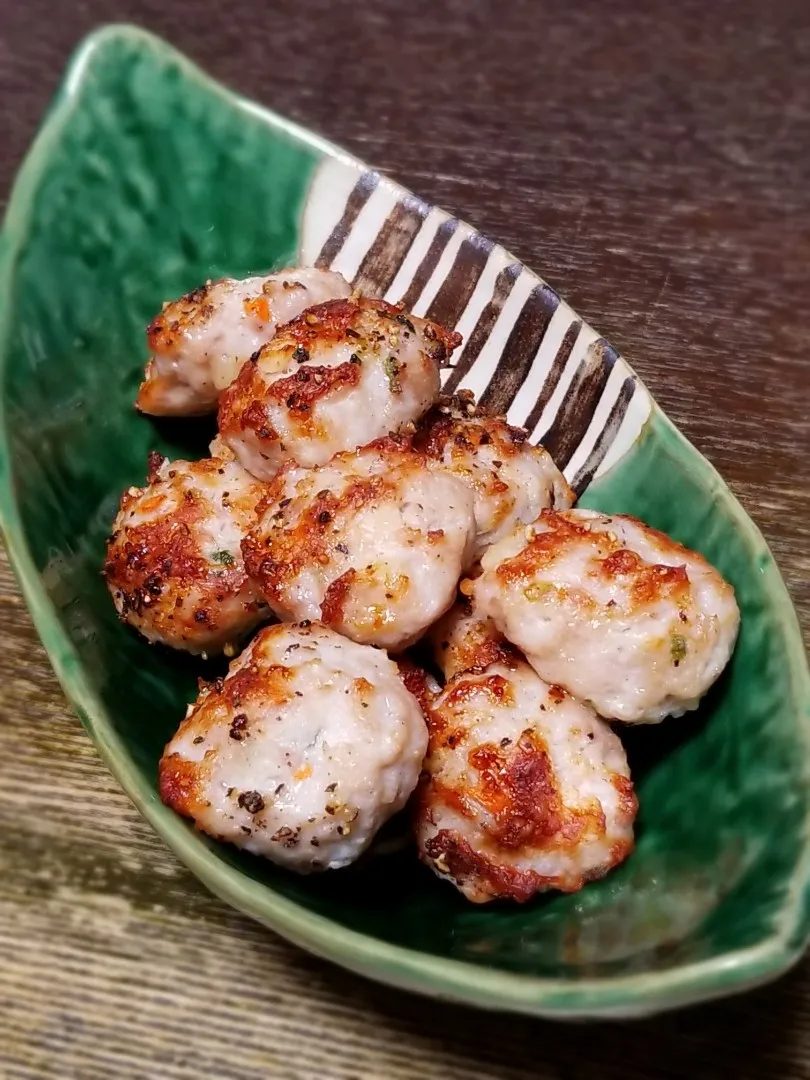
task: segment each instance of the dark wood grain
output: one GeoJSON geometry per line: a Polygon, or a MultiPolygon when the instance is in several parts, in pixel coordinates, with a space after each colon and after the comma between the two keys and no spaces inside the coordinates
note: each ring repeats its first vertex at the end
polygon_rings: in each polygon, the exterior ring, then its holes
{"type": "MultiPolygon", "coordinates": [[[[322,132],[500,241],[537,270],[631,360],[669,414],[719,468],[768,538],[797,604],[806,640],[810,640],[810,14],[806,0],[579,0],[447,0],[369,0],[361,4],[292,0],[273,3],[151,0],[88,0],[60,6],[41,0],[0,0],[0,193],[5,193],[71,48],[84,33],[104,20],[129,18],[165,35],[224,81],[322,132]]],[[[810,1077],[810,966],[806,963],[773,988],[676,1017],[587,1031],[512,1018],[482,1018],[371,986],[297,952],[208,896],[155,839],[103,768],[62,698],[5,563],[0,567],[0,1078],[145,1078],[408,1080],[426,1077],[526,1080],[530,1077],[810,1077]]]]}

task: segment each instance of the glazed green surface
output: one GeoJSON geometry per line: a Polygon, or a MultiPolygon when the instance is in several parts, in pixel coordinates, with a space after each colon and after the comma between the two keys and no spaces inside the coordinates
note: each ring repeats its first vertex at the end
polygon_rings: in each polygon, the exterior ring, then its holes
{"type": "Polygon", "coordinates": [[[473,907],[417,863],[411,853],[377,858],[341,874],[302,879],[207,841],[159,804],[156,794],[156,760],[194,694],[200,664],[146,644],[118,622],[100,574],[106,535],[122,489],[144,478],[147,451],[200,455],[211,433],[203,423],[154,426],[131,407],[145,357],[143,326],[163,301],[213,276],[262,270],[294,260],[302,203],[322,147],[217,89],[166,48],[136,31],[118,30],[98,38],[81,55],[15,190],[2,241],[0,296],[4,432],[1,503],[9,547],[39,629],[69,696],[127,791],[176,851],[215,891],[293,939],[362,972],[410,987],[498,1007],[567,1013],[622,1012],[674,1004],[768,976],[795,958],[807,935],[808,769],[808,697],[806,664],[790,602],[764,542],[712,469],[657,411],[628,457],[587,491],[582,505],[634,514],[705,554],[733,582],[743,615],[741,638],[729,670],[696,714],[624,734],[640,799],[637,851],[618,872],[574,896],[545,897],[524,907],[473,907]]]}
{"type": "Polygon", "coordinates": [[[122,487],[142,480],[149,449],[202,456],[214,431],[202,421],[174,429],[141,420],[132,407],[146,357],[144,327],[165,300],[184,293],[209,277],[243,275],[295,263],[300,213],[319,153],[248,112],[240,112],[207,81],[194,81],[168,50],[162,56],[143,48],[143,38],[120,36],[92,53],[74,96],[62,105],[69,113],[43,163],[29,210],[30,230],[13,260],[6,311],[4,401],[14,486],[32,556],[117,729],[128,737],[134,721],[139,732],[136,761],[151,771],[170,716],[196,683],[196,672],[181,663],[170,679],[165,678],[165,662],[139,641],[121,634],[99,573],[103,547],[122,487]]]}

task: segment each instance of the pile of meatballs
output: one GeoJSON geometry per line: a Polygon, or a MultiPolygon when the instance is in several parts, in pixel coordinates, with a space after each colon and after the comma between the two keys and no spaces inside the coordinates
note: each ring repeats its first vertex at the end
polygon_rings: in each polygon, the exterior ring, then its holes
{"type": "Polygon", "coordinates": [[[462,341],[458,334],[386,302],[353,293],[340,274],[300,267],[260,277],[212,282],[165,306],[147,329],[150,355],[136,405],[146,415],[181,417],[217,412],[218,432],[207,459],[187,462],[150,455],[146,484],[124,492],[109,541],[104,572],[119,616],[150,641],[200,655],[232,657],[227,675],[204,686],[163,753],[158,769],[161,799],[208,834],[301,873],[346,867],[363,854],[384,822],[407,806],[420,859],[472,901],[527,900],[541,890],[574,891],[621,863],[631,851],[637,805],[624,748],[609,722],[654,723],[694,708],[731,657],[740,618],[732,589],[706,560],[635,519],[573,509],[574,495],[548,454],[502,417],[482,414],[469,394],[442,398],[440,374],[462,341]]]}

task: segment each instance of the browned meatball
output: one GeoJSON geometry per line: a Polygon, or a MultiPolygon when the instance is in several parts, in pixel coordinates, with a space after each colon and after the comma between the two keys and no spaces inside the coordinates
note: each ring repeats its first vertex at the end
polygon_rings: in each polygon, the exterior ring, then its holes
{"type": "Polygon", "coordinates": [[[242,545],[248,571],[260,584],[277,617],[284,620],[319,619],[356,641],[398,650],[411,644],[452,604],[459,575],[468,563],[473,530],[472,495],[457,478],[427,469],[424,456],[413,451],[404,436],[384,438],[352,452],[337,454],[328,464],[311,470],[288,463],[268,487],[268,498],[262,505],[259,520],[242,545]]]}
{"type": "Polygon", "coordinates": [[[440,382],[439,365],[460,341],[459,336],[382,301],[358,297],[321,304],[288,323],[252,359],[220,399],[219,432],[244,466],[256,476],[269,481],[286,458],[308,467],[324,464],[336,453],[361,446],[397,430],[416,419],[438,399],[440,382]]]}
{"type": "Polygon", "coordinates": [[[195,462],[173,461],[152,455],[146,487],[133,487],[124,492],[108,546],[104,573],[119,615],[150,640],[195,653],[213,653],[230,647],[271,614],[266,604],[246,573],[239,542],[255,522],[257,505],[265,488],[234,461],[218,456],[195,462]]]}
{"type": "Polygon", "coordinates": [[[415,831],[421,857],[435,872],[451,881],[468,899],[479,903],[501,898],[523,902],[543,890],[575,891],[622,862],[632,850],[636,802],[624,751],[618,738],[594,712],[557,687],[543,682],[517,652],[502,639],[489,621],[460,604],[447,615],[430,636],[440,665],[450,677],[440,694],[422,696],[429,729],[429,745],[415,802],[415,831]]]}
{"type": "Polygon", "coordinates": [[[290,268],[268,276],[243,279],[224,279],[206,283],[185,296],[166,304],[148,327],[147,336],[151,355],[136,403],[138,408],[145,413],[170,416],[197,415],[215,411],[221,391],[235,379],[241,367],[257,349],[272,338],[277,328],[311,305],[333,298],[349,296],[349,286],[339,273],[312,268],[290,268]]]}
{"type": "Polygon", "coordinates": [[[473,490],[476,522],[475,558],[479,558],[488,547],[510,533],[518,525],[533,522],[542,510],[550,507],[562,509],[572,506],[574,493],[546,450],[542,446],[529,444],[526,430],[509,425],[504,417],[489,415],[477,409],[470,393],[461,393],[455,397],[442,399],[418,424],[415,446],[425,452],[433,466],[445,470],[465,482],[473,490]]]}

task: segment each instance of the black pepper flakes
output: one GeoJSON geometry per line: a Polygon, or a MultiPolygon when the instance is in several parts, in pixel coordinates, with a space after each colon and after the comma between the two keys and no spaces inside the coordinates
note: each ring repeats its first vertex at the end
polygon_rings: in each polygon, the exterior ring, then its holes
{"type": "Polygon", "coordinates": [[[304,346],[299,344],[292,353],[292,359],[299,363],[307,362],[310,358],[310,353],[304,346]]]}
{"type": "Polygon", "coordinates": [[[299,831],[293,829],[288,826],[282,826],[271,838],[271,842],[282,843],[285,848],[291,848],[297,845],[299,837],[299,831]]]}
{"type": "Polygon", "coordinates": [[[264,800],[258,791],[252,790],[251,791],[243,792],[238,796],[238,805],[252,815],[259,813],[265,806],[264,800]]]}
{"type": "Polygon", "coordinates": [[[246,729],[248,721],[246,714],[240,713],[235,716],[231,722],[229,730],[229,737],[236,741],[241,741],[247,737],[248,733],[246,729]]]}
{"type": "Polygon", "coordinates": [[[153,573],[148,575],[144,581],[144,590],[153,596],[159,596],[162,590],[162,581],[159,574],[153,573]]]}

